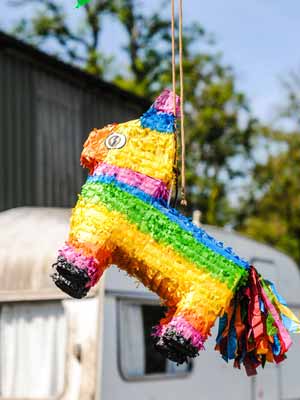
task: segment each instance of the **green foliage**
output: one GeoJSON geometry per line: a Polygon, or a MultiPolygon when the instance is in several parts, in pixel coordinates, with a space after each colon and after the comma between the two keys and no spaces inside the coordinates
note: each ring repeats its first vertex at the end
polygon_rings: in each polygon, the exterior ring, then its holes
{"type": "Polygon", "coordinates": [[[114,1],[108,0],[94,0],[90,5],[82,0],[79,2],[82,6],[79,11],[75,11],[70,3],[70,10],[65,6],[65,2],[61,0],[13,0],[12,5],[21,7],[30,4],[37,4],[36,12],[31,19],[21,19],[15,28],[13,32],[23,40],[26,40],[39,47],[46,48],[47,44],[52,43],[52,49],[55,42],[55,53],[65,60],[84,68],[89,72],[98,76],[102,76],[112,61],[110,56],[104,55],[99,49],[99,44],[102,27],[103,18],[107,15],[115,12],[114,1]],[[77,26],[73,26],[68,17],[69,12],[74,12],[80,21],[77,26]]]}
{"type": "Polygon", "coordinates": [[[257,132],[257,122],[248,116],[245,100],[243,96],[237,92],[234,86],[234,78],[229,71],[224,71],[218,79],[214,76],[213,82],[209,82],[202,90],[197,92],[194,101],[194,109],[188,119],[188,138],[189,154],[188,163],[190,172],[188,177],[189,187],[193,189],[191,193],[192,204],[197,205],[204,215],[204,222],[223,225],[232,219],[233,211],[230,206],[229,197],[231,188],[230,182],[237,178],[243,178],[247,173],[247,168],[241,168],[241,164],[250,157],[252,145],[251,139],[257,132]],[[246,116],[243,129],[238,121],[243,110],[246,116]],[[194,171],[198,172],[196,177],[194,171]]]}
{"type": "MultiPolygon", "coordinates": [[[[257,123],[250,115],[245,97],[236,88],[234,75],[231,69],[223,64],[221,56],[215,51],[212,39],[199,24],[192,23],[184,27],[184,58],[186,106],[187,156],[188,212],[196,208],[202,211],[202,221],[212,224],[225,224],[233,218],[233,211],[229,199],[231,184],[236,178],[245,176],[247,170],[241,167],[250,156],[252,139],[257,130],[257,123]]],[[[81,29],[70,24],[60,0],[39,0],[40,8],[30,21],[23,21],[19,26],[19,34],[34,40],[40,45],[49,39],[56,42],[63,55],[98,76],[106,76],[108,71],[114,71],[109,67],[113,61],[101,52],[100,43],[103,19],[107,15],[116,20],[123,27],[126,43],[123,50],[128,61],[128,69],[119,70],[114,76],[110,75],[118,85],[139,95],[152,98],[171,83],[171,54],[170,19],[162,16],[161,10],[169,5],[169,1],[163,1],[158,11],[144,13],[138,0],[96,0],[83,6],[78,13],[81,29]]],[[[32,2],[36,0],[19,0],[20,4],[32,2]]]]}
{"type": "Polygon", "coordinates": [[[253,170],[252,185],[249,197],[244,203],[238,226],[239,230],[256,239],[274,246],[290,255],[300,264],[300,132],[295,132],[285,133],[267,130],[265,132],[267,142],[271,148],[277,150],[270,153],[265,163],[257,163],[253,170]]]}
{"type": "Polygon", "coordinates": [[[284,90],[285,98],[285,104],[280,110],[280,116],[287,119],[292,122],[298,127],[300,124],[300,75],[299,71],[291,71],[289,75],[286,78],[282,80],[282,85],[284,90]]]}
{"type": "Polygon", "coordinates": [[[284,122],[288,122],[288,126],[293,126],[297,129],[290,131],[286,129],[276,130],[270,127],[262,129],[259,141],[254,148],[264,149],[265,160],[257,160],[253,165],[249,190],[245,193],[244,198],[236,215],[236,228],[242,232],[256,240],[264,242],[281,250],[295,259],[300,267],[300,133],[298,129],[300,121],[300,98],[299,94],[300,84],[300,75],[292,71],[283,82],[285,97],[284,105],[279,110],[278,115],[284,122]]]}
{"type": "MultiPolygon", "coordinates": [[[[250,116],[245,96],[236,90],[234,75],[230,68],[223,64],[220,55],[213,51],[211,38],[199,24],[191,24],[184,29],[184,60],[186,105],[187,149],[187,178],[189,207],[187,211],[197,208],[201,210],[203,222],[223,225],[232,219],[233,213],[229,200],[230,185],[227,183],[237,177],[242,177],[247,171],[239,168],[244,159],[250,156],[252,137],[257,133],[257,122],[250,116]],[[244,120],[243,128],[240,121],[242,115],[244,120]]],[[[127,32],[128,44],[125,49],[130,60],[129,69],[129,76],[122,74],[116,76],[115,81],[124,88],[152,98],[162,90],[165,86],[170,85],[171,77],[171,49],[170,22],[161,18],[159,12],[146,16],[141,13],[134,0],[119,0],[118,15],[127,32]]]]}

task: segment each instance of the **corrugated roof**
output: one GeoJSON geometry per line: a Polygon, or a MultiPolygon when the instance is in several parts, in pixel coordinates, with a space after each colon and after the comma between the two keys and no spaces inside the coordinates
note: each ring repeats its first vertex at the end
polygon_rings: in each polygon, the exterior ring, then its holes
{"type": "Polygon", "coordinates": [[[150,100],[122,89],[111,83],[105,81],[81,69],[63,61],[54,56],[49,55],[41,51],[35,47],[1,31],[0,32],[0,51],[4,51],[10,49],[20,50],[24,57],[29,57],[44,70],[48,70],[57,74],[65,76],[63,77],[70,81],[76,81],[76,85],[79,85],[83,87],[90,86],[96,86],[97,88],[105,90],[110,93],[116,94],[126,100],[130,100],[147,108],[150,104],[150,100]]]}

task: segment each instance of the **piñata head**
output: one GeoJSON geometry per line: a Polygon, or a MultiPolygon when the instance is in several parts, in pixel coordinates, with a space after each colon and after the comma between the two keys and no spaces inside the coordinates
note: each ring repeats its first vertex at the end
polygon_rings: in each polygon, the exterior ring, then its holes
{"type": "MultiPolygon", "coordinates": [[[[196,227],[185,216],[168,206],[169,193],[174,177],[174,164],[176,159],[175,116],[173,111],[174,98],[172,93],[166,90],[158,98],[150,109],[138,119],[125,123],[113,124],[99,130],[94,129],[85,143],[81,158],[82,164],[89,169],[90,173],[72,214],[69,238],[60,251],[53,278],[57,286],[72,296],[78,298],[85,296],[90,288],[95,285],[107,267],[114,263],[142,282],[148,288],[158,294],[168,309],[166,316],[152,331],[156,348],[171,360],[182,363],[195,356],[204,348],[204,344],[216,319],[220,316],[220,323],[216,346],[225,360],[234,359],[236,368],[243,362],[248,374],[253,374],[257,366],[269,361],[281,362],[291,343],[288,330],[299,331],[299,322],[282,301],[271,283],[263,280],[248,262],[240,258],[229,248],[225,248],[202,229],[196,227]]],[[[177,115],[180,100],[176,97],[177,115]]]]}
{"type": "MultiPolygon", "coordinates": [[[[172,112],[173,104],[173,95],[166,89],[147,112],[139,119],[123,123],[110,125],[100,130],[96,129],[91,133],[84,146],[81,158],[81,164],[89,169],[91,174],[98,175],[95,171],[106,167],[119,172],[123,171],[123,175],[134,176],[141,181],[143,180],[146,186],[152,185],[166,189],[169,189],[173,179],[173,173],[174,159],[176,154],[175,131],[175,117],[172,112]]],[[[177,98],[178,111],[179,113],[179,98],[177,98]]]]}

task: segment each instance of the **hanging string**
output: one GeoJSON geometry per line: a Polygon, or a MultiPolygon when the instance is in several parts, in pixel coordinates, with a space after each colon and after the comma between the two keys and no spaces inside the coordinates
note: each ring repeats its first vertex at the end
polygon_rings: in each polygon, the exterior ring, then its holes
{"type": "Polygon", "coordinates": [[[184,83],[183,60],[183,0],[179,0],[179,59],[180,81],[180,95],[181,101],[180,105],[181,123],[181,205],[187,206],[186,193],[186,188],[185,165],[185,141],[184,118],[184,83]]]}
{"type": "MultiPolygon", "coordinates": [[[[181,205],[185,206],[187,205],[186,196],[185,162],[185,141],[184,118],[184,82],[183,59],[183,0],[178,0],[179,16],[179,58],[180,92],[180,97],[181,99],[180,106],[181,127],[180,125],[181,136],[181,201],[181,205]]],[[[171,0],[171,18],[172,40],[172,82],[174,97],[173,112],[176,117],[176,70],[175,47],[175,0],[171,0]]],[[[174,161],[175,172],[176,178],[175,180],[176,184],[176,199],[177,197],[178,176],[177,171],[177,136],[176,125],[175,127],[176,155],[174,161]]]]}
{"type": "Polygon", "coordinates": [[[172,43],[172,81],[173,99],[174,103],[173,104],[173,110],[175,117],[176,115],[176,70],[175,51],[175,1],[171,0],[171,15],[172,13],[171,20],[171,27],[172,33],[171,31],[172,43]]]}
{"type": "MultiPolygon", "coordinates": [[[[173,102],[173,111],[175,117],[176,115],[176,71],[175,48],[175,0],[171,0],[171,29],[172,51],[172,80],[173,102]]],[[[173,172],[175,177],[172,181],[168,203],[169,206],[171,200],[173,188],[173,184],[175,180],[175,197],[173,203],[173,207],[176,207],[178,190],[178,180],[177,157],[177,127],[175,122],[174,130],[175,144],[175,152],[173,166],[173,172]]]]}

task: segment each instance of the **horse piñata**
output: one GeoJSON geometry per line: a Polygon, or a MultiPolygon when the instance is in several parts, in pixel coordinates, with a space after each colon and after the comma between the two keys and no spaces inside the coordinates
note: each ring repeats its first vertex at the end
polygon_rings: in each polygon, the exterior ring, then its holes
{"type": "MultiPolygon", "coordinates": [[[[115,263],[157,294],[168,308],[167,316],[152,330],[156,348],[171,360],[182,363],[195,356],[204,348],[204,344],[216,319],[220,317],[219,331],[216,346],[225,360],[234,359],[234,366],[239,367],[243,362],[249,375],[254,374],[258,365],[264,365],[266,361],[278,363],[283,360],[291,342],[288,331],[295,332],[300,330],[299,322],[278,294],[271,282],[265,281],[249,263],[215,240],[202,229],[193,225],[190,220],[167,205],[171,187],[174,177],[174,163],[176,159],[175,116],[173,112],[173,94],[166,90],[157,99],[151,108],[139,119],[124,123],[109,125],[99,130],[94,128],[85,143],[81,158],[82,165],[88,168],[90,173],[72,213],[69,239],[60,250],[53,277],[55,284],[73,297],[80,298],[85,296],[90,288],[95,285],[107,267],[115,263]]],[[[175,99],[179,110],[179,98],[175,99]]]]}

